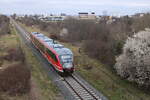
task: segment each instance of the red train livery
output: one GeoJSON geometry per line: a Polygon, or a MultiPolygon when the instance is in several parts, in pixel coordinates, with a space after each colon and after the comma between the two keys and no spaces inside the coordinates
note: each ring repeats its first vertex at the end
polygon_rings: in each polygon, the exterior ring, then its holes
{"type": "Polygon", "coordinates": [[[49,38],[41,33],[35,32],[31,32],[30,35],[30,39],[31,41],[34,45],[41,53],[53,66],[58,72],[62,74],[67,73],[72,73],[74,72],[73,59],[73,54],[71,50],[67,48],[66,48],[62,45],[57,43],[52,39],[49,38]]]}

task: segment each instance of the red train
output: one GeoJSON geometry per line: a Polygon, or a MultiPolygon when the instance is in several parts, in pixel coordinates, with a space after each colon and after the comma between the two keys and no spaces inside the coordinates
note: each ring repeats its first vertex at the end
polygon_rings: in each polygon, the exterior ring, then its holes
{"type": "Polygon", "coordinates": [[[34,44],[34,45],[41,53],[48,61],[48,62],[52,64],[55,69],[60,73],[63,74],[68,73],[72,73],[74,72],[73,59],[73,54],[71,50],[67,48],[66,48],[62,45],[57,43],[52,39],[49,38],[41,33],[35,32],[31,32],[30,37],[31,42],[34,44]]]}

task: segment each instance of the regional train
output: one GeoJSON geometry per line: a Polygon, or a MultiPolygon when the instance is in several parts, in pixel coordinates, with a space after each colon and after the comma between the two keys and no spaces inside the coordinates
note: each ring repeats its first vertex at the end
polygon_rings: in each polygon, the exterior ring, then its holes
{"type": "Polygon", "coordinates": [[[56,43],[54,40],[49,38],[43,34],[38,32],[31,32],[30,35],[30,39],[31,41],[34,45],[41,53],[48,61],[51,65],[52,64],[55,69],[62,75],[67,73],[68,74],[72,74],[74,71],[73,58],[73,54],[71,50],[67,48],[66,48],[61,44],[56,43]]]}

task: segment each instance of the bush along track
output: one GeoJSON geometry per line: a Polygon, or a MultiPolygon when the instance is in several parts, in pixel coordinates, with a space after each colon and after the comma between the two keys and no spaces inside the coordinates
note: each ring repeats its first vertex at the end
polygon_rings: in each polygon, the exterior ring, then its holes
{"type": "Polygon", "coordinates": [[[11,32],[9,35],[9,33],[1,35],[0,40],[0,76],[0,100],[29,100],[29,96],[28,95],[30,91],[30,76],[31,78],[30,70],[27,65],[26,63],[24,54],[22,50],[19,46],[19,42],[14,30],[11,25],[6,26],[9,27],[11,32]]]}

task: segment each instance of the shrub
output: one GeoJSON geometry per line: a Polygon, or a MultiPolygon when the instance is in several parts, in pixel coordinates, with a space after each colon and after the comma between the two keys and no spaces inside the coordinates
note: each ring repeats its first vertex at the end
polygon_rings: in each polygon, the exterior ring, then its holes
{"type": "Polygon", "coordinates": [[[150,32],[146,31],[143,31],[136,34],[133,37],[129,37],[126,42],[123,48],[123,52],[120,56],[116,58],[117,63],[116,63],[114,68],[115,68],[118,74],[122,77],[130,81],[135,82],[140,86],[145,87],[145,89],[150,89],[150,60],[149,62],[150,56],[150,32]]]}
{"type": "Polygon", "coordinates": [[[0,35],[8,34],[12,33],[10,31],[10,26],[9,28],[10,21],[8,17],[3,15],[0,15],[0,35]]]}
{"type": "Polygon", "coordinates": [[[56,34],[50,34],[50,36],[49,37],[54,40],[60,40],[60,37],[56,34]]]}
{"type": "Polygon", "coordinates": [[[115,55],[113,49],[110,44],[109,42],[105,42],[101,40],[89,40],[85,42],[84,45],[84,51],[88,53],[89,56],[99,59],[101,62],[107,65],[112,66],[115,64],[115,55]]]}
{"type": "Polygon", "coordinates": [[[30,71],[27,66],[23,63],[17,63],[19,64],[14,64],[9,66],[5,69],[0,72],[0,91],[3,92],[7,92],[12,95],[21,94],[29,92],[30,88],[30,78],[31,76],[30,71]]]}
{"type": "Polygon", "coordinates": [[[20,61],[24,62],[25,60],[24,54],[21,48],[19,47],[17,48],[12,48],[7,51],[8,53],[8,55],[4,56],[3,59],[10,61],[20,61]]]}
{"type": "Polygon", "coordinates": [[[5,67],[1,70],[0,71],[0,92],[7,92],[12,95],[20,94],[24,93],[29,92],[30,88],[30,80],[31,74],[30,76],[30,71],[27,66],[25,62],[25,57],[23,52],[20,47],[16,48],[13,48],[8,50],[8,55],[0,57],[1,61],[2,65],[3,64],[3,60],[14,61],[16,61],[20,63],[10,65],[8,66],[3,66],[5,67]]]}

